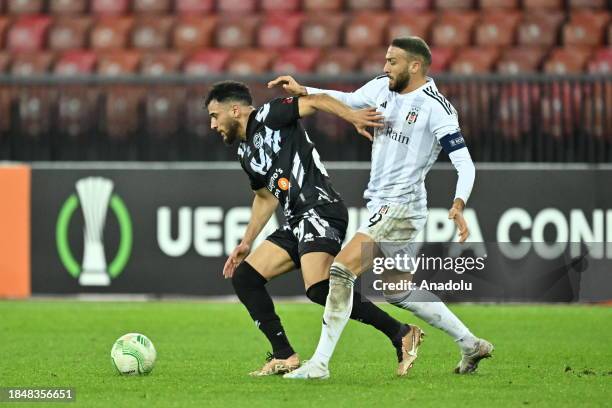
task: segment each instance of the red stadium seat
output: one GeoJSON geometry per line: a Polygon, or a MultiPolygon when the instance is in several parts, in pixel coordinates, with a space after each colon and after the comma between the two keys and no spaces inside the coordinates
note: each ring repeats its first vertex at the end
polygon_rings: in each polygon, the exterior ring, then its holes
{"type": "Polygon", "coordinates": [[[433,23],[432,38],[432,44],[435,46],[445,47],[458,46],[465,46],[470,44],[472,35],[473,27],[477,17],[476,13],[468,12],[449,12],[441,15],[437,22],[433,23]]]}
{"type": "Polygon", "coordinates": [[[511,74],[534,73],[538,71],[544,55],[544,49],[539,47],[519,47],[515,48],[510,48],[506,49],[497,65],[497,72],[504,74],[511,74]]]}
{"type": "Polygon", "coordinates": [[[590,48],[566,47],[554,49],[548,58],[544,65],[544,72],[548,74],[564,74],[583,73],[587,60],[591,53],[590,48]]]}
{"type": "Polygon", "coordinates": [[[565,46],[595,46],[600,45],[603,41],[603,31],[605,26],[610,19],[610,14],[606,12],[597,12],[583,10],[572,13],[570,20],[563,28],[563,41],[565,46]]]}
{"type": "Polygon", "coordinates": [[[149,50],[155,50],[164,49],[168,47],[170,40],[170,36],[171,30],[174,24],[174,18],[170,16],[150,16],[139,18],[135,23],[132,34],[132,47],[149,50]]]}
{"type": "Polygon", "coordinates": [[[303,17],[299,14],[274,14],[266,17],[260,26],[258,32],[258,45],[267,48],[281,48],[293,47],[298,44],[298,33],[303,17]]]}
{"type": "Polygon", "coordinates": [[[42,12],[44,3],[43,0],[9,0],[7,6],[7,10],[9,14],[20,15],[27,15],[38,14],[42,12]]]}
{"type": "Polygon", "coordinates": [[[525,16],[523,21],[519,25],[517,30],[518,36],[518,44],[525,46],[552,46],[556,44],[560,26],[564,18],[564,13],[557,11],[538,11],[536,12],[531,12],[525,16]]]}
{"type": "Polygon", "coordinates": [[[78,17],[73,16],[56,19],[49,31],[48,45],[49,49],[60,51],[72,49],[83,49],[87,47],[87,39],[91,25],[91,21],[89,17],[78,17]]]}
{"type": "MultiPolygon", "coordinates": [[[[56,117],[52,113],[57,105],[57,101],[53,93],[48,92],[47,90],[35,87],[26,87],[20,91],[17,99],[19,112],[19,138],[25,138],[40,139],[41,135],[48,134],[56,117]]],[[[44,72],[42,70],[39,74],[44,72]]]]}
{"type": "Polygon", "coordinates": [[[588,68],[588,73],[595,73],[608,74],[612,73],[612,47],[606,47],[598,50],[595,54],[593,58],[589,63],[588,68]]]}
{"type": "Polygon", "coordinates": [[[256,11],[256,0],[217,0],[217,9],[219,13],[236,14],[247,14],[252,13],[256,11]]]}
{"type": "Polygon", "coordinates": [[[157,52],[145,54],[141,60],[140,72],[145,75],[152,76],[156,76],[180,72],[181,64],[183,60],[183,55],[180,53],[172,51],[167,51],[163,52],[157,52]]]}
{"type": "Polygon", "coordinates": [[[269,71],[273,60],[275,56],[275,53],[267,50],[253,49],[237,50],[229,60],[227,66],[227,71],[232,74],[242,75],[261,74],[269,71]]]}
{"type": "Polygon", "coordinates": [[[133,0],[133,8],[135,13],[142,14],[164,14],[168,13],[171,7],[172,0],[133,0]]]}
{"type": "Polygon", "coordinates": [[[104,17],[97,22],[90,34],[90,45],[92,49],[103,51],[108,50],[114,50],[126,48],[128,44],[129,35],[133,25],[133,21],[131,17],[104,17]]]}
{"type": "Polygon", "coordinates": [[[48,72],[53,62],[53,54],[46,52],[34,52],[32,53],[21,53],[14,56],[10,71],[12,75],[21,76],[40,75],[48,72]]]}
{"type": "Polygon", "coordinates": [[[88,74],[93,73],[97,59],[96,54],[90,51],[67,51],[56,61],[54,68],[54,73],[61,75],[71,76],[77,74],[88,74]]]}
{"type": "Polygon", "coordinates": [[[318,12],[328,12],[341,11],[343,4],[343,0],[303,0],[303,9],[307,11],[318,12]]]}
{"type": "Polygon", "coordinates": [[[189,15],[198,14],[210,13],[213,9],[214,4],[214,0],[175,0],[175,4],[176,10],[179,14],[185,14],[189,15]]]}
{"type": "Polygon", "coordinates": [[[63,87],[58,100],[58,105],[57,126],[60,133],[68,136],[73,139],[90,137],[92,131],[98,124],[100,120],[98,110],[99,90],[95,88],[83,87],[77,85],[73,87],[63,87]]]}
{"type": "Polygon", "coordinates": [[[384,73],[384,66],[386,62],[385,55],[386,57],[387,47],[383,48],[378,48],[364,51],[363,55],[361,59],[360,71],[367,74],[374,75],[380,75],[384,73]]]}
{"type": "Polygon", "coordinates": [[[155,89],[147,92],[145,103],[147,133],[154,141],[161,140],[176,134],[182,117],[182,111],[184,104],[185,94],[185,90],[179,87],[172,88],[166,87],[162,89],[155,89]]]}
{"type": "Polygon", "coordinates": [[[519,5],[519,0],[480,0],[479,3],[481,9],[485,10],[496,9],[494,10],[503,9],[505,10],[510,9],[517,9],[519,5]]]}
{"type": "Polygon", "coordinates": [[[14,52],[27,52],[41,50],[45,47],[47,31],[51,21],[49,17],[45,16],[28,16],[19,18],[9,29],[7,40],[7,48],[14,52]]]}
{"type": "Polygon", "coordinates": [[[282,12],[294,12],[299,10],[300,6],[300,0],[261,0],[261,6],[262,10],[267,13],[282,12]]]}
{"type": "Polygon", "coordinates": [[[348,47],[356,49],[365,49],[375,47],[382,46],[385,40],[384,32],[389,20],[389,15],[385,13],[374,13],[368,12],[356,16],[347,26],[345,32],[345,42],[348,47]]]}
{"type": "Polygon", "coordinates": [[[391,12],[419,12],[431,10],[432,0],[391,0],[391,12]]]}
{"type": "Polygon", "coordinates": [[[563,0],[523,0],[523,8],[530,10],[537,9],[558,10],[562,10],[563,6],[563,0]]]}
{"type": "Polygon", "coordinates": [[[367,11],[386,10],[386,0],[346,0],[348,10],[360,11],[364,11],[369,10],[367,11]]]}
{"type": "Polygon", "coordinates": [[[606,6],[606,0],[570,0],[568,1],[570,8],[575,9],[604,9],[606,6]]]}
{"type": "Polygon", "coordinates": [[[116,16],[125,14],[128,12],[130,1],[128,0],[91,0],[91,9],[93,13],[98,15],[105,16],[116,16]]]}
{"type": "Polygon", "coordinates": [[[429,68],[429,73],[433,74],[443,72],[447,70],[449,65],[453,58],[455,53],[452,48],[442,47],[431,47],[432,60],[432,64],[429,68]]]}
{"type": "Polygon", "coordinates": [[[5,45],[5,40],[7,28],[9,23],[9,19],[5,17],[0,16],[0,49],[3,49],[5,45]]]}
{"type": "Polygon", "coordinates": [[[189,58],[187,60],[184,65],[184,72],[189,75],[205,75],[213,73],[219,73],[224,72],[225,66],[230,56],[230,52],[224,49],[209,49],[200,51],[194,54],[189,58]]]}
{"type": "Polygon", "coordinates": [[[441,11],[448,10],[469,10],[474,8],[474,0],[435,0],[436,9],[441,11]]]}
{"type": "Polygon", "coordinates": [[[258,23],[258,16],[245,16],[243,17],[226,17],[219,19],[216,30],[216,36],[217,46],[221,48],[244,48],[252,46],[254,43],[254,39],[255,29],[258,23]]]}
{"type": "Polygon", "coordinates": [[[140,53],[135,51],[116,51],[103,54],[99,57],[97,69],[98,74],[106,76],[112,76],[130,74],[135,73],[138,69],[141,57],[140,53]]]}
{"type": "Polygon", "coordinates": [[[88,1],[86,0],[50,0],[50,9],[51,13],[58,15],[77,15],[85,13],[87,9],[88,1]]]}
{"type": "Polygon", "coordinates": [[[119,140],[124,140],[135,134],[139,129],[139,106],[144,96],[144,90],[138,87],[121,85],[107,89],[106,92],[105,115],[101,118],[106,129],[106,131],[110,139],[119,140]]]}
{"type": "Polygon", "coordinates": [[[180,18],[175,27],[173,34],[173,46],[181,50],[191,51],[212,46],[214,32],[217,20],[215,16],[189,16],[187,15],[180,18]]]}
{"type": "Polygon", "coordinates": [[[456,57],[450,67],[450,71],[457,74],[479,74],[491,72],[499,56],[499,49],[495,47],[476,47],[472,48],[465,48],[459,51],[456,57]]]}
{"type": "Polygon", "coordinates": [[[360,55],[353,50],[342,48],[337,49],[330,49],[325,52],[323,56],[320,57],[316,67],[316,71],[318,74],[329,75],[336,75],[344,73],[351,73],[355,71],[360,60],[360,55]]]}
{"type": "Polygon", "coordinates": [[[431,13],[412,13],[410,14],[401,14],[392,17],[388,29],[387,43],[390,43],[395,38],[401,37],[416,36],[427,40],[428,38],[431,25],[435,17],[435,15],[431,13]]]}
{"type": "Polygon", "coordinates": [[[327,13],[323,15],[314,15],[308,16],[302,25],[301,30],[301,44],[306,47],[314,47],[329,48],[339,46],[341,41],[341,31],[345,18],[343,14],[327,13]]]}
{"type": "Polygon", "coordinates": [[[320,55],[320,51],[317,49],[296,48],[283,51],[275,61],[271,70],[280,74],[291,74],[308,73],[313,71],[316,63],[320,55]]]}
{"type": "Polygon", "coordinates": [[[507,11],[496,11],[484,13],[478,23],[475,32],[475,41],[478,46],[504,46],[513,45],[515,38],[515,31],[521,15],[517,12],[505,10],[507,11]]]}

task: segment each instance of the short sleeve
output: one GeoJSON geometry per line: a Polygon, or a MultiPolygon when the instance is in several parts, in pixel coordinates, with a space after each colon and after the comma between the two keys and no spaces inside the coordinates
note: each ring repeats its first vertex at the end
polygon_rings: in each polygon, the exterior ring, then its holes
{"type": "Polygon", "coordinates": [[[285,98],[277,98],[265,104],[257,110],[255,119],[271,129],[277,130],[290,125],[300,119],[299,114],[298,97],[287,97],[285,98]]]}
{"type": "Polygon", "coordinates": [[[261,179],[254,176],[246,169],[245,165],[241,162],[241,165],[248,177],[251,188],[254,191],[258,190],[264,187],[265,187],[265,182],[261,179]]]}

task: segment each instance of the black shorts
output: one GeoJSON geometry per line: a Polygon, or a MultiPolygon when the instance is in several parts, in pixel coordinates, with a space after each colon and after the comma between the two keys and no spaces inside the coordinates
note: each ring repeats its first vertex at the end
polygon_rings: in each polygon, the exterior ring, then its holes
{"type": "Polygon", "coordinates": [[[316,207],[299,216],[291,225],[285,224],[269,235],[266,239],[286,250],[298,269],[301,265],[300,259],[304,254],[312,252],[325,252],[334,256],[338,254],[345,236],[348,223],[348,211],[342,202],[316,207]]]}

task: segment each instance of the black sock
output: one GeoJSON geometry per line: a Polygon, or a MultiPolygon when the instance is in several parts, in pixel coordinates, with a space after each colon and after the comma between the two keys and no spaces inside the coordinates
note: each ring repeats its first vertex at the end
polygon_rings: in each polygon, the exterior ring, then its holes
{"type": "Polygon", "coordinates": [[[268,339],[272,347],[274,358],[286,359],[295,353],[291,346],[280,321],[280,318],[276,315],[273,302],[265,287],[266,279],[262,276],[250,265],[246,262],[242,262],[236,270],[232,278],[232,283],[238,297],[246,308],[258,327],[268,339]]]}
{"type": "MultiPolygon", "coordinates": [[[[397,336],[401,333],[404,325],[392,317],[358,292],[354,290],[353,301],[353,306],[350,318],[373,326],[377,329],[382,332],[395,344],[397,336]]],[[[326,299],[329,291],[329,280],[325,280],[312,285],[307,291],[307,295],[312,301],[321,305],[325,306],[326,299]]],[[[403,335],[399,337],[401,342],[403,335]]]]}

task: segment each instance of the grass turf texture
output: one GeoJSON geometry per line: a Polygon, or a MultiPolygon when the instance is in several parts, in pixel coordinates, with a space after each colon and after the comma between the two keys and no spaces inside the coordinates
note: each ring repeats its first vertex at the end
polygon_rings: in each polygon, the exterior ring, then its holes
{"type": "MultiPolygon", "coordinates": [[[[414,368],[408,378],[395,378],[395,354],[387,339],[370,327],[354,322],[348,324],[331,365],[332,378],[326,381],[300,382],[285,380],[279,377],[251,378],[245,374],[263,364],[267,344],[241,305],[188,302],[100,303],[58,301],[36,301],[24,302],[2,301],[0,305],[0,386],[31,387],[76,386],[77,402],[67,406],[99,407],[128,406],[166,407],[238,406],[259,407],[280,406],[302,407],[413,406],[604,406],[610,403],[612,384],[612,308],[581,306],[453,306],[453,310],[477,333],[492,341],[496,345],[495,358],[482,362],[478,374],[461,376],[450,373],[459,358],[458,349],[445,334],[420,322],[407,312],[391,307],[384,308],[401,320],[420,323],[427,335],[414,368]],[[109,355],[113,341],[126,332],[142,332],[152,340],[158,351],[157,364],[151,375],[144,377],[122,377],[114,372],[109,355]]],[[[292,344],[304,359],[310,356],[318,340],[322,309],[314,304],[281,304],[276,305],[292,344]]],[[[19,407],[48,405],[21,403],[19,407]]],[[[66,405],[53,403],[54,407],[66,405]]]]}

